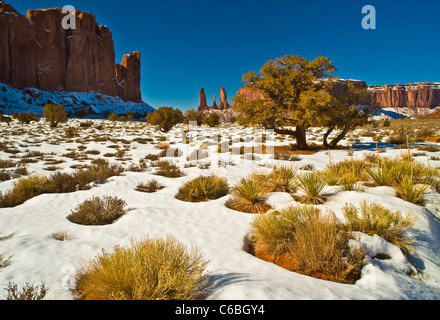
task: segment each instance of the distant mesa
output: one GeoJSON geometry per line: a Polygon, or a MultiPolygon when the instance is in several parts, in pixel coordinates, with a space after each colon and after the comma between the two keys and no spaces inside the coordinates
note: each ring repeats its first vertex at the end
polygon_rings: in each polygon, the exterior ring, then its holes
{"type": "Polygon", "coordinates": [[[140,52],[135,52],[125,55],[120,64],[115,63],[115,55],[114,44],[110,30],[105,26],[99,26],[93,14],[76,10],[74,13],[76,17],[76,30],[66,30],[62,28],[62,20],[65,16],[59,8],[29,10],[26,17],[17,12],[12,6],[0,0],[0,82],[15,88],[34,88],[47,91],[93,92],[114,97],[119,97],[126,101],[142,103],[140,86],[141,76],[141,69],[140,52]]]}

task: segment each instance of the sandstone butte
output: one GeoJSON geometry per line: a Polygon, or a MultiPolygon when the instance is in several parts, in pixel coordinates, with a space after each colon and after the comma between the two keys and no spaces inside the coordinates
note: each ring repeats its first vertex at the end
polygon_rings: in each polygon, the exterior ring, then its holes
{"type": "Polygon", "coordinates": [[[92,91],[111,96],[120,96],[124,101],[142,102],[140,86],[141,74],[140,52],[134,52],[123,56],[121,64],[115,63],[115,55],[114,44],[110,30],[105,26],[99,26],[93,14],[76,10],[74,13],[76,17],[76,29],[66,30],[62,28],[62,20],[66,15],[58,8],[29,10],[26,16],[21,15],[10,5],[0,0],[0,82],[18,88],[30,87],[48,91],[89,92],[92,91]]]}

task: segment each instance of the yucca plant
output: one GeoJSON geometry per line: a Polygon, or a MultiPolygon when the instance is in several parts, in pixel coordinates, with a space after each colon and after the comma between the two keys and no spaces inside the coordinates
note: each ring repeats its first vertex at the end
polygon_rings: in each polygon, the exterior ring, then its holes
{"type": "Polygon", "coordinates": [[[415,181],[411,179],[406,179],[408,180],[403,180],[399,183],[395,185],[395,189],[396,189],[399,197],[406,201],[416,204],[420,204],[422,197],[423,193],[425,193],[429,188],[429,186],[424,184],[419,184],[415,183],[415,181]]]}
{"type": "Polygon", "coordinates": [[[351,173],[347,173],[341,177],[339,181],[340,188],[338,189],[341,191],[360,191],[360,188],[357,181],[357,177],[353,174],[351,173]]]}
{"type": "Polygon", "coordinates": [[[182,201],[191,202],[202,202],[217,199],[222,197],[228,194],[229,190],[229,186],[226,178],[218,177],[214,175],[209,176],[201,176],[197,178],[187,182],[179,189],[179,192],[176,196],[176,198],[182,201]]]}
{"type": "Polygon", "coordinates": [[[226,202],[227,207],[234,210],[247,213],[264,213],[271,209],[270,205],[266,203],[267,198],[267,194],[264,190],[264,186],[257,180],[250,178],[244,178],[239,182],[231,189],[230,193],[233,197],[226,202]]]}
{"type": "Polygon", "coordinates": [[[296,177],[298,170],[297,168],[290,166],[279,166],[274,168],[272,172],[266,175],[253,174],[252,177],[259,180],[264,186],[265,191],[269,193],[272,192],[285,192],[292,193],[296,192],[297,184],[296,177]]]}
{"type": "Polygon", "coordinates": [[[299,196],[297,200],[302,203],[309,204],[322,204],[325,202],[325,198],[323,194],[327,186],[325,180],[322,175],[319,171],[314,171],[316,172],[311,172],[303,174],[298,176],[298,187],[304,194],[304,195],[299,196]]]}
{"type": "Polygon", "coordinates": [[[404,230],[416,224],[417,219],[414,213],[410,213],[403,217],[399,211],[394,212],[376,204],[370,204],[365,201],[360,204],[360,210],[351,204],[343,208],[343,214],[346,221],[341,225],[349,232],[357,231],[367,234],[371,236],[375,234],[399,247],[403,252],[413,252],[412,244],[414,240],[407,239],[404,234],[404,230]]]}
{"type": "Polygon", "coordinates": [[[374,168],[367,168],[367,173],[376,186],[388,186],[392,185],[393,181],[393,168],[394,167],[385,165],[379,164],[379,166],[374,168]]]}
{"type": "Polygon", "coordinates": [[[343,170],[341,165],[330,163],[323,172],[323,176],[325,177],[326,183],[330,186],[335,186],[339,184],[341,178],[344,174],[343,170]]]}

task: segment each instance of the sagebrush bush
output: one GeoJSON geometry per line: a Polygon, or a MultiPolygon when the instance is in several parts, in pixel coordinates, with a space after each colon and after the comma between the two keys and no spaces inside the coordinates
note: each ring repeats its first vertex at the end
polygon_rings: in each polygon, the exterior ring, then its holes
{"type": "Polygon", "coordinates": [[[227,195],[229,191],[229,186],[226,178],[218,177],[214,175],[209,176],[201,176],[197,178],[187,182],[179,189],[179,192],[176,196],[176,198],[182,201],[191,202],[202,202],[210,200],[214,200],[222,197],[227,195]]]}
{"type": "Polygon", "coordinates": [[[153,193],[164,188],[164,186],[159,183],[158,180],[154,179],[152,179],[145,183],[139,183],[137,186],[136,190],[141,192],[152,193],[153,193]]]}
{"type": "Polygon", "coordinates": [[[69,218],[72,222],[83,225],[105,225],[113,223],[127,212],[126,207],[126,201],[116,197],[105,196],[103,197],[93,197],[78,205],[71,213],[69,218]]]}
{"type": "Polygon", "coordinates": [[[156,162],[155,164],[158,168],[155,173],[157,175],[166,177],[171,178],[175,178],[182,177],[186,174],[178,167],[173,163],[163,160],[156,162]]]}
{"type": "Polygon", "coordinates": [[[254,179],[250,178],[245,178],[232,187],[230,194],[233,196],[226,203],[227,207],[234,210],[246,213],[264,213],[271,209],[270,205],[266,204],[267,197],[264,191],[264,186],[258,181],[254,179]]]}
{"type": "Polygon", "coordinates": [[[208,275],[205,271],[208,262],[204,260],[199,250],[195,248],[189,249],[172,237],[162,238],[149,238],[135,242],[129,248],[116,247],[110,252],[104,251],[78,272],[76,282],[78,291],[84,299],[95,300],[195,300],[204,298],[204,292],[208,285],[207,280],[208,275]]]}
{"type": "Polygon", "coordinates": [[[36,175],[32,175],[28,177],[21,178],[15,183],[12,189],[0,194],[0,208],[9,207],[14,207],[23,203],[30,199],[43,193],[48,180],[46,177],[36,175]]]}
{"type": "Polygon", "coordinates": [[[20,301],[29,300],[43,300],[48,292],[48,289],[43,281],[39,286],[32,285],[34,284],[26,283],[20,290],[16,284],[12,282],[9,282],[7,290],[6,300],[22,300],[20,301]]]}
{"type": "Polygon", "coordinates": [[[394,212],[376,204],[370,204],[365,201],[361,203],[361,204],[359,209],[352,205],[348,205],[342,209],[345,220],[342,225],[347,231],[351,232],[355,231],[364,233],[371,236],[375,234],[392,243],[400,248],[405,252],[412,252],[413,250],[411,245],[414,241],[409,239],[404,235],[404,231],[415,224],[417,220],[416,214],[410,213],[403,217],[399,211],[394,212]]]}

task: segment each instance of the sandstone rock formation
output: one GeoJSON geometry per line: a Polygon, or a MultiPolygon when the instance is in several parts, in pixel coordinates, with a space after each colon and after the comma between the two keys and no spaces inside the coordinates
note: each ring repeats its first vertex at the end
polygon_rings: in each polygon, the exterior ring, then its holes
{"type": "Polygon", "coordinates": [[[433,109],[440,106],[440,83],[418,83],[414,84],[408,84],[402,85],[398,84],[394,85],[373,86],[369,86],[369,90],[377,103],[383,108],[401,108],[418,109],[420,108],[433,109]]]}
{"type": "Polygon", "coordinates": [[[198,111],[202,111],[223,110],[227,110],[231,107],[227,101],[227,97],[226,92],[224,88],[221,88],[220,97],[221,100],[220,105],[217,105],[216,99],[217,97],[215,94],[213,98],[213,103],[212,107],[207,105],[207,100],[205,92],[203,88],[202,88],[200,92],[200,99],[199,97],[200,102],[199,104],[198,111]]]}
{"type": "Polygon", "coordinates": [[[76,21],[76,30],[63,30],[61,22],[65,16],[60,8],[29,10],[26,17],[18,13],[12,6],[0,0],[0,82],[16,87],[32,87],[43,90],[78,92],[88,92],[92,91],[111,96],[118,96],[127,101],[141,102],[140,79],[140,52],[135,52],[124,56],[121,64],[116,64],[114,46],[110,30],[104,26],[98,26],[94,15],[86,12],[75,11],[76,21]]]}
{"type": "Polygon", "coordinates": [[[220,98],[221,100],[220,105],[217,107],[221,110],[224,110],[229,108],[230,106],[228,102],[227,101],[227,97],[226,92],[224,88],[221,88],[220,98]]]}
{"type": "Polygon", "coordinates": [[[213,98],[213,105],[209,108],[213,110],[218,110],[218,106],[216,102],[216,95],[214,95],[213,98]]]}
{"type": "Polygon", "coordinates": [[[204,111],[208,110],[209,107],[208,107],[206,95],[204,91],[204,89],[203,87],[200,91],[200,96],[199,101],[200,101],[198,109],[198,111],[204,111]]]}

